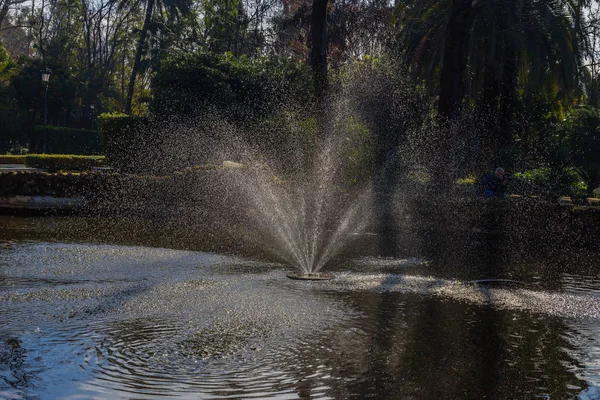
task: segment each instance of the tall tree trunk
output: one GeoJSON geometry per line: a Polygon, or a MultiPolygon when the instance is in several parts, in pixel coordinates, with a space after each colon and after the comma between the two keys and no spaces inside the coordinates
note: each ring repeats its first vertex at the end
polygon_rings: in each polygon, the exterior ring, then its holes
{"type": "Polygon", "coordinates": [[[600,108],[600,73],[596,73],[598,74],[592,75],[590,86],[590,91],[588,103],[593,106],[597,108],[600,108]]]}
{"type": "Polygon", "coordinates": [[[447,25],[444,46],[443,62],[440,75],[439,112],[441,116],[451,118],[457,116],[461,108],[461,104],[465,94],[465,72],[467,65],[467,61],[468,43],[469,43],[473,9],[472,0],[452,0],[450,16],[447,25]]]}
{"type": "Polygon", "coordinates": [[[2,26],[3,22],[6,17],[8,13],[11,2],[10,0],[5,0],[0,8],[0,29],[2,26]]]}
{"type": "Polygon", "coordinates": [[[327,86],[327,42],[326,38],[327,18],[327,10],[328,0],[313,0],[311,23],[311,37],[312,43],[310,61],[314,76],[314,81],[316,93],[319,99],[325,94],[327,86]]]}
{"type": "Polygon", "coordinates": [[[147,34],[151,20],[152,11],[154,7],[155,0],[147,0],[147,4],[145,17],[142,29],[140,35],[136,51],[136,54],[131,74],[131,77],[128,86],[128,90],[125,111],[126,114],[131,114],[133,96],[136,78],[140,63],[147,34]]]}
{"type": "Polygon", "coordinates": [[[328,85],[327,72],[327,40],[326,36],[327,24],[327,10],[328,0],[313,0],[311,22],[311,46],[310,63],[313,73],[314,85],[316,98],[315,107],[315,114],[317,122],[318,135],[324,139],[329,131],[329,121],[326,97],[328,85]]]}
{"type": "Polygon", "coordinates": [[[500,150],[510,144],[512,139],[512,125],[514,121],[514,115],[518,77],[517,56],[512,42],[515,38],[509,33],[516,28],[509,23],[515,18],[510,14],[515,12],[513,5],[497,10],[497,24],[492,43],[494,47],[493,55],[488,55],[485,62],[486,68],[485,72],[483,96],[478,101],[479,115],[483,117],[483,133],[480,139],[480,148],[479,154],[481,167],[489,168],[493,166],[505,165],[508,160],[503,157],[500,150]]]}
{"type": "Polygon", "coordinates": [[[495,165],[500,165],[509,166],[512,161],[505,156],[510,153],[500,150],[507,149],[512,143],[515,118],[516,92],[517,94],[518,77],[517,56],[513,48],[510,44],[506,43],[504,58],[504,63],[503,74],[500,87],[499,106],[497,117],[497,122],[495,132],[495,139],[493,148],[495,165]]]}
{"type": "Polygon", "coordinates": [[[469,43],[474,1],[470,0],[452,0],[450,14],[447,23],[443,54],[443,58],[440,75],[440,87],[438,111],[441,118],[441,128],[444,132],[437,139],[433,157],[436,161],[432,168],[432,188],[436,194],[447,193],[448,188],[452,187],[452,183],[456,167],[452,158],[459,139],[456,134],[456,128],[450,124],[446,125],[449,121],[459,116],[465,94],[465,79],[467,67],[469,43]]]}
{"type": "Polygon", "coordinates": [[[88,127],[88,120],[91,119],[90,113],[88,108],[91,100],[90,87],[94,85],[94,60],[92,47],[93,45],[92,40],[93,18],[89,10],[85,1],[82,1],[82,5],[84,18],[85,40],[87,60],[87,82],[84,95],[85,99],[80,121],[82,127],[88,127]]]}
{"type": "Polygon", "coordinates": [[[229,14],[231,9],[229,2],[229,0],[225,0],[225,6],[226,14],[227,16],[225,20],[226,22],[226,28],[227,48],[227,52],[231,51],[231,22],[229,18],[229,14]]]}

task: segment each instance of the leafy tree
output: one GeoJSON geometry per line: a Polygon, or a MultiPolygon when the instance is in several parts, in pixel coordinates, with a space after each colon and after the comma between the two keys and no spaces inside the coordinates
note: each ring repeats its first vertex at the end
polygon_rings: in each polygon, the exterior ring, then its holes
{"type": "MultiPolygon", "coordinates": [[[[387,1],[377,0],[334,0],[328,3],[326,13],[326,40],[327,64],[336,70],[364,56],[383,56],[389,43],[390,35],[389,23],[393,8],[387,1]]],[[[312,47],[311,23],[313,4],[307,0],[285,0],[281,9],[273,18],[273,29],[276,34],[274,48],[277,54],[284,56],[289,56],[302,60],[309,60],[312,47]]]]}
{"type": "MultiPolygon", "coordinates": [[[[47,104],[48,110],[48,125],[65,123],[69,109],[64,106],[72,104],[76,101],[80,82],[72,75],[68,67],[55,63],[36,60],[20,59],[17,64],[15,74],[11,81],[11,85],[19,112],[20,125],[26,133],[31,134],[33,126],[43,122],[44,98],[44,86],[41,80],[40,71],[47,66],[53,71],[49,85],[47,104]]],[[[35,147],[38,139],[30,136],[30,147],[35,147]]]]}
{"type": "Polygon", "coordinates": [[[19,134],[20,130],[18,124],[18,110],[15,104],[14,99],[15,94],[13,89],[9,84],[15,69],[15,64],[5,48],[0,45],[0,152],[7,152],[15,143],[19,141],[19,134]]]}
{"type": "Polygon", "coordinates": [[[7,20],[9,16],[9,12],[11,8],[22,4],[26,2],[26,0],[0,0],[0,28],[4,27],[3,26],[3,23],[7,20]]]}
{"type": "Polygon", "coordinates": [[[439,91],[439,113],[445,116],[457,115],[466,96],[482,109],[487,109],[504,120],[513,110],[518,97],[532,97],[539,101],[549,101],[564,105],[572,101],[578,87],[578,68],[581,64],[581,50],[582,38],[580,28],[582,6],[589,5],[590,1],[544,0],[540,1],[526,0],[497,1],[481,0],[404,0],[398,3],[395,13],[400,51],[410,66],[412,73],[427,85],[431,92],[439,91]]]}
{"type": "Polygon", "coordinates": [[[242,1],[238,0],[203,0],[205,36],[207,41],[207,48],[211,51],[218,53],[232,52],[236,55],[240,54],[243,38],[248,27],[248,19],[242,1]]]}
{"type": "Polygon", "coordinates": [[[586,183],[588,190],[587,196],[592,195],[592,191],[600,186],[600,111],[596,108],[588,106],[574,108],[568,115],[564,122],[565,127],[567,131],[567,144],[572,164],[580,169],[582,176],[586,183]]]}
{"type": "Polygon", "coordinates": [[[188,0],[145,0],[146,6],[144,20],[137,44],[135,56],[128,85],[128,90],[125,111],[127,114],[131,114],[131,109],[136,79],[139,70],[141,65],[143,51],[146,44],[147,35],[151,27],[152,19],[155,14],[161,15],[166,13],[170,19],[177,19],[182,14],[187,14],[190,10],[190,4],[188,0]]]}
{"type": "Polygon", "coordinates": [[[12,68],[14,67],[14,63],[7,50],[0,44],[0,83],[6,84],[9,80],[12,68]]]}
{"type": "Polygon", "coordinates": [[[582,78],[587,99],[588,104],[600,109],[600,6],[588,8],[583,30],[586,32],[587,41],[587,45],[584,49],[585,62],[586,64],[582,69],[583,74],[582,78]]]}
{"type": "Polygon", "coordinates": [[[230,118],[240,120],[270,115],[277,107],[293,98],[306,97],[307,87],[307,72],[304,64],[291,60],[266,56],[254,59],[244,56],[237,58],[230,53],[218,54],[202,51],[177,54],[163,60],[153,82],[153,96],[151,106],[152,112],[158,114],[172,114],[188,116],[196,114],[204,108],[226,110],[230,118]]]}

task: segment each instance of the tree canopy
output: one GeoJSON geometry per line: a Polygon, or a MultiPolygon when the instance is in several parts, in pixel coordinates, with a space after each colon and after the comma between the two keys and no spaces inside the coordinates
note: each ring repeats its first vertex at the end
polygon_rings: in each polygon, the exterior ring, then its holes
{"type": "MultiPolygon", "coordinates": [[[[351,96],[357,107],[374,111],[369,115],[357,110],[356,116],[372,124],[372,134],[387,138],[381,142],[392,146],[406,131],[400,117],[406,111],[393,100],[384,101],[388,92],[405,99],[398,91],[419,97],[427,107],[417,107],[422,116],[410,115],[418,122],[434,115],[451,120],[469,113],[485,117],[478,140],[490,148],[542,148],[554,123],[564,127],[572,138],[581,136],[580,131],[594,132],[594,124],[568,124],[582,107],[600,108],[600,10],[598,0],[400,0],[393,4],[382,0],[39,0],[31,2],[0,0],[0,150],[18,152],[36,150],[34,127],[43,123],[44,100],[40,71],[46,67],[52,70],[48,91],[48,124],[56,126],[93,129],[100,113],[126,113],[139,116],[172,112],[181,116],[197,107],[227,108],[238,120],[274,117],[285,104],[309,103],[318,108],[319,89],[329,85],[334,92],[347,77],[363,82],[347,86],[366,94],[360,98],[351,96]],[[372,70],[386,64],[385,72],[366,72],[364,60],[385,60],[384,64],[370,63],[372,70]],[[383,75],[391,90],[379,92],[383,75]],[[387,94],[374,97],[367,94],[365,84],[374,92],[387,94]]],[[[574,162],[582,157],[576,146],[595,147],[575,138],[569,142],[574,162]]]]}

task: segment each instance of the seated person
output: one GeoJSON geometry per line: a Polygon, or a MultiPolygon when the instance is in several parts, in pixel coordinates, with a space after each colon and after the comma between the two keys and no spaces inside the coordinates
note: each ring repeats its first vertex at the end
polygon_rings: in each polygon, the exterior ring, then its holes
{"type": "Polygon", "coordinates": [[[478,195],[486,198],[499,197],[505,198],[507,190],[508,183],[510,179],[505,173],[504,168],[496,168],[494,173],[489,173],[483,176],[480,181],[479,186],[478,195]]]}

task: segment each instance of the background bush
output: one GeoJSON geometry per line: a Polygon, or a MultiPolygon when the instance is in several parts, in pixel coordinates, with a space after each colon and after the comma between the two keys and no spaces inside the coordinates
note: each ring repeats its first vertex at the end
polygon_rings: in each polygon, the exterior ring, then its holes
{"type": "MultiPolygon", "coordinates": [[[[54,126],[47,126],[47,154],[67,154],[90,155],[96,155],[101,154],[101,146],[100,133],[98,130],[78,129],[54,126]]],[[[34,138],[39,144],[35,148],[41,148],[41,144],[43,143],[44,127],[43,125],[34,126],[34,138]]]]}
{"type": "Polygon", "coordinates": [[[312,77],[304,63],[283,58],[268,57],[250,58],[243,56],[238,58],[229,53],[221,54],[203,52],[179,53],[164,60],[153,81],[153,96],[150,108],[155,115],[193,115],[205,108],[214,108],[227,111],[229,118],[239,121],[246,118],[265,117],[271,114],[283,104],[295,99],[310,100],[312,88],[312,77]]]}
{"type": "Polygon", "coordinates": [[[569,167],[559,171],[546,167],[513,174],[513,180],[509,186],[509,190],[514,193],[525,195],[535,195],[555,199],[564,196],[569,196],[575,199],[581,199],[587,197],[589,192],[588,185],[582,175],[582,171],[574,167],[569,167]]]}
{"type": "Polygon", "coordinates": [[[574,166],[578,167],[581,176],[587,186],[588,191],[587,195],[592,196],[594,189],[600,186],[600,110],[589,106],[585,106],[573,109],[564,123],[568,131],[567,142],[571,150],[572,155],[570,160],[574,166]]]}

